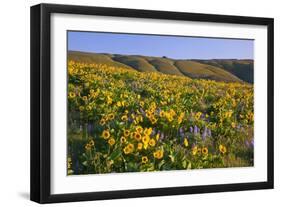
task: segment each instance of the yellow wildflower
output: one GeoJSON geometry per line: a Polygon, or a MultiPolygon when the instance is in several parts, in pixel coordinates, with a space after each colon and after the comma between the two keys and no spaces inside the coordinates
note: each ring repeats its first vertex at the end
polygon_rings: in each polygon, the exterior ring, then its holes
{"type": "Polygon", "coordinates": [[[85,148],[87,151],[91,150],[92,146],[90,144],[86,144],[85,147],[85,148]]]}
{"type": "Polygon", "coordinates": [[[159,140],[160,136],[160,134],[158,133],[155,138],[157,141],[159,140]]]}
{"type": "Polygon", "coordinates": [[[148,157],[147,156],[143,156],[142,159],[142,163],[145,164],[148,162],[148,157]]]}
{"type": "Polygon", "coordinates": [[[164,111],[160,111],[159,115],[160,117],[164,117],[165,116],[165,112],[164,111]]]}
{"type": "Polygon", "coordinates": [[[149,145],[152,147],[154,147],[156,143],[154,139],[150,139],[149,141],[149,145]]]}
{"type": "Polygon", "coordinates": [[[92,107],[88,105],[87,107],[86,105],[86,110],[89,111],[93,110],[92,109],[92,107]]]}
{"type": "Polygon", "coordinates": [[[108,141],[108,143],[111,147],[112,146],[115,144],[115,139],[114,138],[110,138],[108,141]]]}
{"type": "Polygon", "coordinates": [[[127,115],[123,115],[121,118],[121,120],[125,122],[126,121],[128,120],[128,116],[127,115]]]}
{"type": "Polygon", "coordinates": [[[101,126],[105,125],[106,122],[104,118],[103,117],[100,121],[100,125],[103,125],[101,126]]]}
{"type": "Polygon", "coordinates": [[[197,153],[198,149],[198,147],[196,146],[192,148],[192,155],[194,155],[194,157],[197,153]]]}
{"type": "Polygon", "coordinates": [[[199,120],[202,114],[202,112],[197,112],[195,115],[195,119],[198,120],[199,120]]]}
{"type": "Polygon", "coordinates": [[[90,147],[91,146],[94,146],[94,141],[91,139],[89,142],[90,147]]]}
{"type": "Polygon", "coordinates": [[[73,92],[70,92],[69,95],[70,98],[75,98],[76,96],[77,95],[73,92]]]}
{"type": "Polygon", "coordinates": [[[163,150],[157,150],[157,151],[153,153],[153,156],[157,159],[162,159],[164,154],[163,150]]]}
{"type": "Polygon", "coordinates": [[[152,116],[150,120],[151,122],[153,124],[157,123],[157,119],[153,116],[153,118],[152,116]]]}
{"type": "Polygon", "coordinates": [[[181,124],[183,120],[185,113],[183,111],[178,118],[178,124],[181,124]]]}
{"type": "Polygon", "coordinates": [[[113,120],[115,116],[113,113],[110,113],[108,116],[109,121],[110,120],[113,120]]]}
{"type": "Polygon", "coordinates": [[[112,104],[112,100],[110,96],[107,96],[107,103],[108,105],[112,104]]]}
{"type": "Polygon", "coordinates": [[[123,150],[125,154],[127,154],[131,153],[130,149],[127,147],[126,146],[123,150]]]}
{"type": "Polygon", "coordinates": [[[184,138],[184,142],[183,142],[185,147],[188,147],[189,143],[187,138],[184,138]]]}
{"type": "Polygon", "coordinates": [[[102,136],[104,139],[108,139],[110,137],[110,133],[109,130],[105,130],[102,132],[102,136]]]}
{"type": "Polygon", "coordinates": [[[226,147],[224,145],[220,144],[219,147],[220,152],[223,154],[225,154],[227,151],[226,147]]]}
{"type": "Polygon", "coordinates": [[[152,128],[150,127],[151,128],[147,128],[144,130],[144,134],[148,136],[150,136],[152,132],[152,128]]]}
{"type": "Polygon", "coordinates": [[[127,137],[130,135],[130,131],[128,130],[124,130],[124,136],[127,137]]]}
{"type": "Polygon", "coordinates": [[[120,101],[119,101],[115,104],[119,107],[123,106],[122,105],[120,101]]]}
{"type": "Polygon", "coordinates": [[[137,148],[139,150],[141,150],[143,146],[143,144],[142,143],[138,143],[137,148]]]}
{"type": "Polygon", "coordinates": [[[208,153],[208,148],[207,147],[203,147],[202,149],[202,153],[203,155],[207,155],[208,153]]]}
{"type": "Polygon", "coordinates": [[[87,101],[88,100],[87,96],[83,96],[82,99],[83,101],[87,101]]]}
{"type": "Polygon", "coordinates": [[[151,138],[147,135],[142,137],[142,141],[145,145],[145,143],[148,144],[150,139],[151,138]]]}
{"type": "Polygon", "coordinates": [[[138,141],[142,140],[140,139],[142,138],[140,133],[136,132],[134,132],[134,138],[138,141]]]}
{"type": "Polygon", "coordinates": [[[142,133],[143,132],[143,128],[141,126],[137,126],[136,129],[136,130],[138,133],[142,133]]]}
{"type": "Polygon", "coordinates": [[[120,140],[121,143],[126,143],[126,138],[122,136],[120,140]]]}

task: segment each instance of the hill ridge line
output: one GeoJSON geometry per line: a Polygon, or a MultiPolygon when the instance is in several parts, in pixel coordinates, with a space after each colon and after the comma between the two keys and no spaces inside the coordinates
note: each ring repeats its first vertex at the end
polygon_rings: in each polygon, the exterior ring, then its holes
{"type": "Polygon", "coordinates": [[[97,63],[106,64],[112,66],[124,67],[129,69],[136,70],[142,72],[158,72],[166,74],[178,75],[182,75],[194,79],[208,79],[227,82],[246,82],[252,84],[253,82],[253,60],[241,59],[210,59],[206,60],[202,59],[174,59],[163,56],[164,57],[158,57],[138,55],[124,55],[118,54],[98,53],[75,51],[68,51],[67,55],[69,60],[72,60],[80,62],[93,63],[97,63]]]}

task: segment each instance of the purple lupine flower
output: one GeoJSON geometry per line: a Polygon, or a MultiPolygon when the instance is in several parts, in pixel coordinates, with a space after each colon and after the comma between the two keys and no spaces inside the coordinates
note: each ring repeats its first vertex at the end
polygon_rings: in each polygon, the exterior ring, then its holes
{"type": "Polygon", "coordinates": [[[133,120],[130,116],[128,119],[129,124],[130,123],[134,122],[133,121],[133,120]]]}
{"type": "Polygon", "coordinates": [[[164,133],[162,131],[160,135],[160,140],[162,141],[164,138],[164,133]]]}
{"type": "Polygon", "coordinates": [[[74,174],[78,174],[79,172],[79,163],[78,158],[75,163],[73,171],[74,171],[74,174]]]}
{"type": "Polygon", "coordinates": [[[144,110],[141,108],[140,109],[140,113],[141,111],[142,115],[145,115],[146,114],[144,110]]]}
{"type": "Polygon", "coordinates": [[[207,128],[205,127],[203,132],[202,135],[202,139],[205,141],[207,134],[207,128]]]}
{"type": "Polygon", "coordinates": [[[157,129],[153,128],[151,135],[152,136],[156,135],[156,130],[157,129]]]}
{"type": "Polygon", "coordinates": [[[91,123],[89,123],[87,127],[88,134],[90,134],[90,136],[93,132],[93,124],[91,123]]]}
{"type": "Polygon", "coordinates": [[[159,115],[161,110],[158,108],[156,110],[157,115],[159,115]]]}
{"type": "Polygon", "coordinates": [[[193,127],[191,125],[189,129],[190,133],[193,133],[193,127]]]}
{"type": "Polygon", "coordinates": [[[197,126],[196,124],[194,127],[194,133],[195,135],[199,133],[200,131],[200,130],[197,126]]]}
{"type": "Polygon", "coordinates": [[[248,149],[250,146],[250,144],[248,140],[247,141],[246,139],[245,144],[248,149]]]}
{"type": "Polygon", "coordinates": [[[211,129],[208,128],[207,133],[207,134],[210,138],[212,136],[211,129]]]}
{"type": "Polygon", "coordinates": [[[250,143],[252,148],[254,148],[254,139],[252,139],[250,143]]]}
{"type": "Polygon", "coordinates": [[[182,138],[185,136],[184,129],[181,127],[180,126],[179,133],[182,138]]]}

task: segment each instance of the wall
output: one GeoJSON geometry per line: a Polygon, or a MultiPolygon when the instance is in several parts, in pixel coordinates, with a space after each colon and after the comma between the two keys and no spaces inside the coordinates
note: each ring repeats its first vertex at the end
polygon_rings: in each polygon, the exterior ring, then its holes
{"type": "MultiPolygon", "coordinates": [[[[1,206],[33,206],[38,205],[28,200],[29,194],[29,7],[40,2],[51,3],[58,3],[77,4],[99,6],[122,7],[144,9],[167,10],[188,12],[211,13],[252,16],[275,17],[275,106],[280,106],[281,102],[279,94],[281,87],[280,81],[281,74],[280,70],[281,66],[280,55],[281,19],[280,6],[277,1],[249,1],[241,0],[231,1],[219,0],[205,1],[201,0],[191,1],[172,0],[174,1],[148,0],[137,1],[135,0],[125,0],[121,1],[113,0],[99,0],[95,1],[85,0],[77,1],[73,0],[67,1],[38,1],[34,0],[30,1],[11,1],[1,1],[1,35],[0,42],[1,64],[0,69],[1,73],[0,80],[1,99],[0,104],[1,129],[0,160],[0,193],[1,197],[0,202],[1,206]]],[[[143,198],[108,201],[89,202],[65,204],[56,204],[53,206],[89,206],[93,205],[100,206],[149,206],[153,205],[162,206],[170,206],[183,204],[201,206],[226,206],[267,205],[270,203],[276,203],[281,201],[280,196],[281,191],[280,170],[281,165],[279,161],[281,157],[279,148],[281,128],[278,124],[281,123],[281,116],[280,108],[275,108],[275,115],[275,190],[270,190],[208,194],[200,195],[189,195],[166,197],[143,198]]]]}

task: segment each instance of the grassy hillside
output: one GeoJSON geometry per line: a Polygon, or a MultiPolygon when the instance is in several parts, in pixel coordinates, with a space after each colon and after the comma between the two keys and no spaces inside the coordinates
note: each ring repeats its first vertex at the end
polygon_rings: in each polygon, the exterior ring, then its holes
{"type": "Polygon", "coordinates": [[[185,76],[195,79],[207,79],[219,81],[230,82],[244,82],[253,83],[253,60],[237,60],[233,59],[227,60],[176,60],[164,57],[155,57],[135,55],[102,54],[98,53],[91,53],[72,51],[68,51],[68,60],[73,60],[77,62],[92,63],[98,63],[116,67],[121,67],[129,69],[136,70],[142,72],[160,72],[166,74],[185,76]]]}
{"type": "Polygon", "coordinates": [[[74,51],[69,51],[68,54],[68,60],[72,60],[76,62],[90,63],[105,64],[109,66],[123,67],[131,69],[134,69],[129,66],[130,65],[123,64],[119,62],[117,62],[113,60],[111,55],[109,54],[104,54],[90,53],[74,51]]]}
{"type": "Polygon", "coordinates": [[[222,68],[227,71],[231,73],[239,78],[244,81],[249,82],[247,83],[252,83],[254,82],[253,78],[254,68],[254,64],[253,60],[201,60],[200,62],[205,64],[209,64],[214,66],[222,68]]]}
{"type": "Polygon", "coordinates": [[[164,58],[154,58],[149,61],[149,63],[155,67],[158,71],[164,73],[164,74],[179,75],[183,75],[183,74],[173,63],[173,62],[164,58]]]}
{"type": "Polygon", "coordinates": [[[193,61],[187,60],[179,60],[181,61],[176,61],[175,64],[179,70],[187,76],[191,77],[192,78],[196,78],[209,79],[218,81],[235,82],[241,82],[241,80],[235,76],[224,70],[220,68],[213,66],[193,61]]]}
{"type": "Polygon", "coordinates": [[[119,62],[129,66],[136,69],[137,70],[141,72],[156,72],[157,70],[154,66],[149,63],[146,59],[138,56],[127,56],[115,55],[112,59],[119,62]]]}

